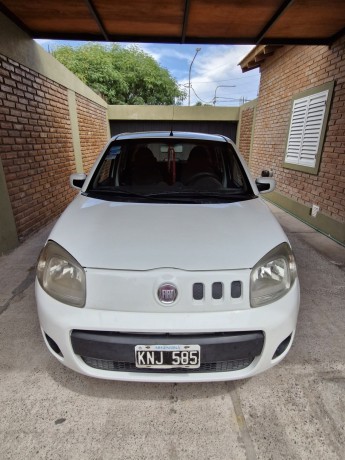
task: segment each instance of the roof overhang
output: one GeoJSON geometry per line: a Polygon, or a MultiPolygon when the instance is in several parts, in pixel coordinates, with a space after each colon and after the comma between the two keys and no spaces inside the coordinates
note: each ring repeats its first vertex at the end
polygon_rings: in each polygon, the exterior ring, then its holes
{"type": "Polygon", "coordinates": [[[38,0],[29,2],[25,0],[0,0],[0,10],[24,30],[33,38],[125,42],[236,44],[270,45],[295,44],[330,44],[345,32],[345,13],[344,0],[254,0],[131,0],[126,2],[103,0],[38,0]]]}
{"type": "Polygon", "coordinates": [[[260,45],[255,47],[240,61],[239,65],[241,66],[242,72],[246,72],[253,69],[260,67],[260,66],[267,57],[273,55],[276,49],[281,47],[283,45],[260,45]]]}

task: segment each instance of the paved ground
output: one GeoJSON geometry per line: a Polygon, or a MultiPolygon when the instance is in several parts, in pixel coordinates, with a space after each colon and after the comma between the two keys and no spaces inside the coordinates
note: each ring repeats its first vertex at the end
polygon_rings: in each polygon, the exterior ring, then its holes
{"type": "Polygon", "coordinates": [[[0,459],[7,459],[219,459],[345,459],[345,368],[344,347],[345,325],[345,249],[278,209],[272,207],[288,234],[296,254],[302,291],[302,300],[297,333],[293,348],[283,363],[266,373],[245,381],[211,384],[140,384],[100,381],[81,376],[61,366],[47,351],[40,334],[35,307],[33,283],[35,262],[49,229],[43,230],[10,254],[0,259],[0,459]]]}

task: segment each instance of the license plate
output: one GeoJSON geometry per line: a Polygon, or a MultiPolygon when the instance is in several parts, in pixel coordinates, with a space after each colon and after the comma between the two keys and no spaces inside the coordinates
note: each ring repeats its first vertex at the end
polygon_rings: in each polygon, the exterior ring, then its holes
{"type": "Polygon", "coordinates": [[[137,345],[135,348],[135,360],[137,368],[159,368],[163,369],[176,368],[200,368],[200,345],[137,345]]]}

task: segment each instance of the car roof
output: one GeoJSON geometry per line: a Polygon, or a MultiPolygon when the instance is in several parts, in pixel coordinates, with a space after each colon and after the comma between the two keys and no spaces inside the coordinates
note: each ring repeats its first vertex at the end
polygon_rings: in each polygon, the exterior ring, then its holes
{"type": "Polygon", "coordinates": [[[111,140],[124,140],[147,139],[171,139],[173,138],[189,140],[201,140],[208,141],[227,142],[231,142],[228,138],[222,135],[199,133],[194,132],[168,131],[146,131],[144,132],[140,132],[124,133],[115,135],[111,140]]]}

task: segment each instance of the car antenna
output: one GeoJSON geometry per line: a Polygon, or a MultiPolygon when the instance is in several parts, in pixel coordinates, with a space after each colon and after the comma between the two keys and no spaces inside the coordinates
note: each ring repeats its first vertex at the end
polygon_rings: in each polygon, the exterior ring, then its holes
{"type": "Polygon", "coordinates": [[[172,137],[174,136],[173,131],[173,126],[174,114],[174,110],[175,106],[173,104],[173,113],[171,123],[171,128],[170,135],[168,136],[172,137]]]}

